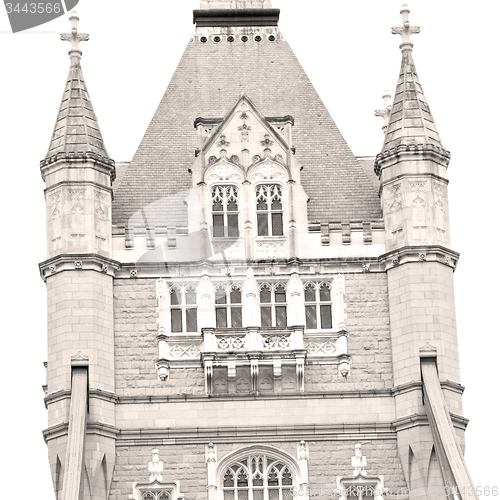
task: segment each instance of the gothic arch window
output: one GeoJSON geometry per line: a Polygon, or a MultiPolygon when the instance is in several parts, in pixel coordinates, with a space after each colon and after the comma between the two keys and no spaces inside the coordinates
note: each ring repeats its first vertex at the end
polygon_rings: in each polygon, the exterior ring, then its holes
{"type": "Polygon", "coordinates": [[[239,208],[238,189],[232,185],[217,185],[212,187],[211,193],[212,197],[211,205],[213,233],[213,238],[237,238],[239,235],[239,208]]]}
{"type": "Polygon", "coordinates": [[[151,491],[147,491],[142,494],[141,499],[142,500],[171,500],[172,497],[170,492],[166,491],[155,492],[151,491]]]}
{"type": "Polygon", "coordinates": [[[237,328],[242,327],[242,289],[240,285],[234,284],[228,286],[220,284],[215,286],[215,301],[216,323],[216,328],[227,328],[225,327],[237,328]]]}
{"type": "Polygon", "coordinates": [[[277,283],[273,284],[267,283],[262,283],[260,287],[259,295],[260,301],[261,323],[261,327],[271,327],[275,326],[280,327],[287,327],[287,309],[286,286],[282,283],[277,283]]]}
{"type": "Polygon", "coordinates": [[[239,459],[224,469],[222,481],[223,500],[292,500],[294,477],[292,468],[280,459],[263,454],[255,454],[239,459]]]}
{"type": "Polygon", "coordinates": [[[170,305],[171,327],[171,332],[177,333],[180,332],[197,332],[197,288],[193,285],[188,285],[184,286],[176,285],[170,286],[170,305]]]}
{"type": "Polygon", "coordinates": [[[256,187],[256,198],[257,226],[258,236],[283,236],[284,232],[283,209],[283,191],[281,186],[277,184],[261,184],[256,187]]]}
{"type": "Polygon", "coordinates": [[[325,282],[317,283],[308,282],[304,286],[304,296],[306,319],[306,329],[332,329],[332,300],[331,285],[325,282]]]}

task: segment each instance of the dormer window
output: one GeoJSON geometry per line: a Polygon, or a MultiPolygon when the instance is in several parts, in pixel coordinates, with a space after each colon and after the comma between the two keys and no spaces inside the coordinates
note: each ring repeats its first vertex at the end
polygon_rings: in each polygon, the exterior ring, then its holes
{"type": "Polygon", "coordinates": [[[281,186],[277,184],[257,185],[256,192],[256,202],[257,220],[258,236],[283,236],[283,198],[281,186]]]}
{"type": "Polygon", "coordinates": [[[239,210],[238,195],[238,191],[236,187],[231,185],[220,185],[212,187],[212,214],[213,238],[237,238],[239,235],[239,229],[238,214],[239,210]]]}

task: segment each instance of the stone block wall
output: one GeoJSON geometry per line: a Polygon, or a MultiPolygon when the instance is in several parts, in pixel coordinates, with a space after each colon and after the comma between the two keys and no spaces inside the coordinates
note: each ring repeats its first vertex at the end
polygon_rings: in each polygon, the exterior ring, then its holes
{"type": "MultiPolygon", "coordinates": [[[[206,500],[208,496],[207,488],[208,480],[207,465],[205,461],[205,443],[187,444],[163,444],[159,442],[149,442],[123,446],[118,443],[116,465],[109,500],[126,500],[132,491],[133,481],[149,482],[148,464],[151,460],[153,446],[159,449],[160,458],[164,463],[163,481],[180,481],[180,492],[191,500],[206,500]]],[[[351,458],[354,454],[356,440],[344,441],[308,441],[309,455],[308,468],[310,489],[335,489],[337,476],[352,476],[351,458]]],[[[399,488],[406,488],[406,484],[398,456],[395,438],[383,440],[360,440],[363,455],[368,459],[366,469],[369,474],[384,476],[384,486],[389,488],[395,494],[399,488]]],[[[297,445],[301,438],[298,434],[296,439],[270,442],[265,442],[297,458],[297,445]]],[[[234,443],[217,443],[217,457],[219,462],[228,454],[253,443],[248,442],[234,443]]]]}

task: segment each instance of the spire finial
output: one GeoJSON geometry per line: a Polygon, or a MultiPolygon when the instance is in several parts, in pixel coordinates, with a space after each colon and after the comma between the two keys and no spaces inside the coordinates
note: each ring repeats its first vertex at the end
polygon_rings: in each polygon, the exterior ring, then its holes
{"type": "Polygon", "coordinates": [[[392,34],[401,34],[403,41],[400,45],[400,50],[410,50],[413,48],[413,44],[410,40],[410,34],[418,34],[420,31],[420,27],[416,26],[410,26],[409,17],[410,9],[409,11],[408,4],[404,3],[400,12],[402,16],[402,27],[392,27],[392,34]]]}
{"type": "Polygon", "coordinates": [[[384,102],[384,109],[375,111],[375,116],[380,116],[384,118],[384,124],[382,127],[382,131],[383,129],[384,133],[388,126],[391,111],[392,107],[390,103],[391,101],[391,96],[390,91],[386,89],[382,97],[384,102]]]}
{"type": "Polygon", "coordinates": [[[89,41],[89,34],[83,33],[78,33],[78,22],[79,18],[76,11],[73,9],[69,18],[71,22],[71,33],[64,33],[60,35],[62,41],[71,41],[71,48],[68,54],[70,55],[72,66],[77,66],[79,63],[81,58],[82,52],[79,48],[79,43],[82,41],[89,41]]]}

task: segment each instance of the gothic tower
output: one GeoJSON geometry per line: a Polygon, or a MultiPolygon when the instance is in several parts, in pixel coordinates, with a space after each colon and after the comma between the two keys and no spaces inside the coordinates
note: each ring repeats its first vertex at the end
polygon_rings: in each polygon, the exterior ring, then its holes
{"type": "Polygon", "coordinates": [[[465,419],[462,415],[452,281],[458,254],[450,248],[446,171],[450,157],[442,144],[419,81],[413,59],[407,6],[403,6],[403,27],[392,29],[403,36],[401,69],[393,105],[382,113],[387,119],[383,149],[374,162],[353,155],[278,27],[280,12],[267,0],[204,0],[194,14],[195,31],[132,161],[115,165],[107,154],[83,77],[79,44],[89,36],[78,32],[76,12],[71,14],[72,31],[61,39],[71,41],[69,75],[49,149],[40,167],[46,184],[48,259],[39,266],[48,292],[47,428],[45,432],[56,500],[246,500],[285,500],[319,493],[346,499],[444,497],[452,488],[459,497],[472,485],[463,457],[465,419]]]}

